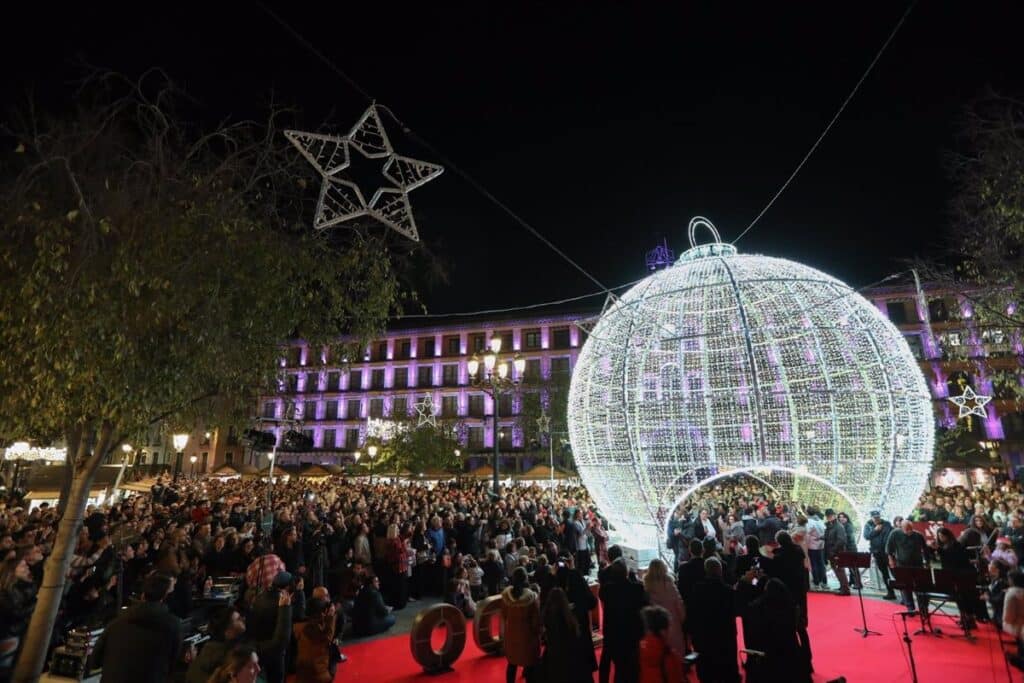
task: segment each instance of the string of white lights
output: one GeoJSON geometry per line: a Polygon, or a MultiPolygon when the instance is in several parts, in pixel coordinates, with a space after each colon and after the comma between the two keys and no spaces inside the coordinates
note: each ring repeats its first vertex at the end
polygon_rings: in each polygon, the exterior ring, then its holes
{"type": "Polygon", "coordinates": [[[840,106],[833,117],[791,174],[762,210],[755,217],[733,242],[738,243],[755,225],[785,191],[830,131],[871,71],[906,20],[918,0],[913,0],[904,12],[868,66],[840,106]]]}

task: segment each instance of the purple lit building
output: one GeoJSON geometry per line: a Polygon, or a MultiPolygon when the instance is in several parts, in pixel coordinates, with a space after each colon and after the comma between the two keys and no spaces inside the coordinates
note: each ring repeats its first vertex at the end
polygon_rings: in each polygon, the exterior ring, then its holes
{"type": "Polygon", "coordinates": [[[863,294],[902,331],[919,363],[933,396],[937,425],[941,428],[952,428],[957,422],[957,407],[947,399],[962,394],[964,387],[969,386],[978,394],[993,397],[984,407],[987,417],[961,417],[961,425],[965,425],[980,449],[988,453],[993,465],[1003,465],[1013,470],[1024,465],[1024,403],[1018,400],[1019,385],[1024,381],[1024,348],[1022,344],[1022,330],[1012,322],[1016,309],[1015,302],[1006,302],[1005,323],[995,321],[999,316],[989,316],[986,325],[977,324],[973,302],[958,294],[933,287],[925,287],[923,301],[913,285],[867,289],[863,294]]]}
{"type": "MultiPolygon", "coordinates": [[[[573,323],[592,313],[566,313],[533,317],[448,319],[442,324],[416,326],[399,321],[386,335],[370,343],[362,359],[344,363],[329,356],[329,350],[296,343],[287,347],[284,362],[286,378],[283,394],[260,399],[259,414],[267,418],[281,418],[286,399],[296,401],[296,417],[301,418],[303,431],[313,440],[313,451],[299,454],[281,454],[282,462],[348,463],[364,445],[368,418],[415,418],[415,406],[429,393],[438,418],[458,419],[464,427],[461,437],[469,468],[487,462],[496,437],[502,454],[521,455],[528,448],[516,423],[521,403],[513,393],[498,400],[499,437],[493,433],[491,418],[494,401],[482,391],[471,387],[466,363],[476,353],[482,352],[493,335],[502,338],[502,352],[519,352],[526,362],[523,380],[546,380],[560,374],[568,378],[575,364],[584,333],[573,323]]],[[[556,431],[565,431],[565,425],[554,425],[556,431]]]]}

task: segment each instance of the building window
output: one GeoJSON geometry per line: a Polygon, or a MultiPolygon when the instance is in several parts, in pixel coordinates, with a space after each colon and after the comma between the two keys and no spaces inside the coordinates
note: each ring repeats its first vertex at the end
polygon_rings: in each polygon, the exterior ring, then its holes
{"type": "Polygon", "coordinates": [[[433,368],[430,366],[421,366],[417,368],[417,387],[425,387],[433,385],[433,368]]]}
{"type": "Polygon", "coordinates": [[[470,353],[479,353],[484,350],[486,342],[485,335],[481,333],[470,335],[469,340],[470,342],[469,347],[470,353]]]}
{"type": "Polygon", "coordinates": [[[268,401],[263,404],[262,417],[268,419],[272,419],[276,417],[276,402],[272,401],[268,401]]]}
{"type": "Polygon", "coordinates": [[[467,444],[470,449],[482,449],[484,446],[484,431],[482,427],[469,427],[467,431],[467,444]]]}
{"type": "Polygon", "coordinates": [[[378,361],[383,361],[387,360],[387,341],[380,341],[382,342],[377,342],[374,346],[373,360],[378,361]]]}
{"type": "Polygon", "coordinates": [[[893,324],[900,325],[909,323],[905,302],[901,301],[891,301],[886,303],[887,316],[893,324]]]}
{"type": "Polygon", "coordinates": [[[924,358],[924,349],[921,337],[919,334],[909,334],[904,335],[910,349],[916,359],[920,360],[924,358]]]}
{"type": "Polygon", "coordinates": [[[408,388],[408,368],[406,367],[394,368],[393,383],[394,388],[408,388]]]}
{"type": "Polygon", "coordinates": [[[225,455],[225,461],[228,465],[233,464],[233,461],[234,455],[232,451],[227,451],[225,455]]]}
{"type": "Polygon", "coordinates": [[[403,339],[396,342],[397,350],[397,359],[409,359],[411,355],[411,340],[407,339],[403,339]]]}
{"type": "Polygon", "coordinates": [[[452,356],[457,356],[461,354],[461,345],[459,336],[450,336],[444,338],[444,345],[445,355],[452,356]]]}
{"type": "Polygon", "coordinates": [[[498,413],[499,417],[508,417],[513,415],[513,403],[512,396],[508,394],[502,394],[498,400],[498,413]]]}
{"type": "Polygon", "coordinates": [[[541,335],[539,329],[531,329],[533,330],[528,330],[523,333],[524,343],[524,348],[527,350],[535,350],[541,348],[541,335]]]}
{"type": "Polygon", "coordinates": [[[289,347],[288,349],[286,361],[288,367],[297,367],[300,365],[301,353],[301,347],[289,347]]]}
{"type": "Polygon", "coordinates": [[[570,331],[568,327],[552,329],[552,348],[559,349],[570,348],[570,331]]]}
{"type": "Polygon", "coordinates": [[[335,401],[327,401],[325,405],[325,420],[336,420],[338,416],[338,408],[339,402],[335,401]]]}
{"type": "Polygon", "coordinates": [[[431,358],[435,356],[435,341],[434,337],[425,337],[418,340],[418,357],[423,358],[431,358]]]}
{"type": "Polygon", "coordinates": [[[499,432],[499,448],[503,450],[508,450],[513,447],[512,432],[512,425],[505,425],[500,427],[499,432]]]}
{"type": "Polygon", "coordinates": [[[298,374],[289,374],[287,380],[287,391],[290,393],[298,393],[298,374]]]}
{"type": "Polygon", "coordinates": [[[238,437],[235,426],[229,426],[227,436],[226,442],[228,446],[234,446],[238,444],[238,437]]]}
{"type": "Polygon", "coordinates": [[[307,443],[312,444],[314,443],[314,434],[315,434],[313,429],[303,429],[302,433],[307,443]]]}
{"type": "Polygon", "coordinates": [[[384,400],[381,398],[375,398],[370,400],[369,409],[369,416],[375,418],[379,418],[383,417],[383,412],[384,400]]]}
{"type": "Polygon", "coordinates": [[[949,307],[944,299],[934,299],[928,302],[929,317],[931,322],[945,322],[950,320],[949,307]]]}
{"type": "Polygon", "coordinates": [[[327,382],[326,391],[332,392],[336,392],[340,390],[340,372],[329,372],[327,375],[327,382]]]}
{"type": "Polygon", "coordinates": [[[346,408],[346,419],[352,420],[355,419],[360,419],[361,403],[359,400],[348,400],[346,408]]]}
{"type": "Polygon", "coordinates": [[[360,434],[358,429],[346,429],[345,434],[345,449],[351,451],[357,450],[359,446],[359,436],[360,434]]]}
{"type": "Polygon", "coordinates": [[[560,358],[551,358],[551,370],[552,378],[565,378],[569,376],[570,371],[569,358],[565,357],[560,358]]]}
{"type": "Polygon", "coordinates": [[[352,370],[349,374],[349,391],[357,391],[362,389],[362,370],[352,370]]]}
{"type": "Polygon", "coordinates": [[[403,418],[408,416],[408,403],[406,397],[398,397],[393,399],[392,404],[392,416],[395,418],[403,418]]]}
{"type": "Polygon", "coordinates": [[[468,408],[469,416],[474,417],[484,417],[484,396],[481,394],[474,394],[469,396],[469,403],[468,408]]]}
{"type": "Polygon", "coordinates": [[[541,376],[541,363],[540,359],[527,359],[524,371],[524,375],[523,379],[527,381],[531,381],[535,382],[539,380],[541,376]]]}
{"type": "Polygon", "coordinates": [[[385,373],[384,369],[373,369],[371,376],[371,389],[380,390],[385,388],[385,373]]]}
{"type": "Polygon", "coordinates": [[[443,396],[441,410],[442,417],[450,418],[458,415],[458,396],[443,396]]]}
{"type": "Polygon", "coordinates": [[[315,421],[317,418],[317,403],[314,401],[306,401],[304,404],[303,419],[307,421],[315,421]]]}
{"type": "Polygon", "coordinates": [[[201,457],[200,472],[206,474],[209,462],[209,452],[202,452],[201,457]]]}
{"type": "Polygon", "coordinates": [[[505,352],[513,350],[513,333],[510,331],[502,331],[500,332],[495,332],[494,337],[501,339],[501,351],[505,352]]]}
{"type": "Polygon", "coordinates": [[[323,443],[322,447],[326,449],[333,449],[337,447],[336,440],[336,430],[332,429],[325,429],[323,433],[323,443]]]}
{"type": "Polygon", "coordinates": [[[451,364],[442,366],[442,378],[444,386],[458,386],[458,365],[451,364]]]}

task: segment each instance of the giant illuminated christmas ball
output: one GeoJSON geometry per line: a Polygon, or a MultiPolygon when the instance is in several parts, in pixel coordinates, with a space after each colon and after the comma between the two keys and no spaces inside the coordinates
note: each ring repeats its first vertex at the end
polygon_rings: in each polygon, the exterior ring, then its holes
{"type": "Polygon", "coordinates": [[[778,498],[846,510],[858,524],[876,507],[888,518],[907,514],[924,488],[933,458],[934,425],[930,397],[923,377],[903,336],[874,306],[841,281],[799,263],[773,257],[739,254],[732,245],[722,243],[710,222],[697,217],[690,225],[691,248],[672,266],[652,274],[607,307],[584,344],[572,376],[569,403],[569,428],[574,457],[584,482],[617,532],[631,545],[656,549],[663,540],[667,517],[677,504],[705,484],[742,474],[771,489],[778,498]],[[715,242],[696,246],[694,230],[702,225],[710,229],[715,242]]]}

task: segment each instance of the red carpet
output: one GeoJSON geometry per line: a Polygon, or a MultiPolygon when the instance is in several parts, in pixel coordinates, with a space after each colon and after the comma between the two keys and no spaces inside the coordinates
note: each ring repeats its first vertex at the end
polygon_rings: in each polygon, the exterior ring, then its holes
{"type": "MultiPolygon", "coordinates": [[[[873,599],[865,599],[868,627],[883,634],[865,639],[852,630],[861,624],[857,597],[844,598],[821,594],[810,594],[810,633],[816,671],[815,682],[822,683],[842,675],[851,683],[911,682],[909,665],[903,641],[901,620],[894,615],[901,610],[900,605],[873,599]]],[[[339,665],[337,682],[375,682],[379,681],[465,683],[504,680],[505,659],[499,657],[485,657],[475,646],[470,635],[466,648],[451,672],[435,675],[425,675],[411,658],[408,635],[403,635],[345,647],[348,663],[339,665]]],[[[935,617],[932,621],[946,636],[911,636],[919,681],[949,683],[968,681],[975,683],[1024,681],[1019,670],[1013,669],[1009,679],[1000,645],[990,624],[981,624],[973,643],[951,635],[959,632],[949,618],[935,617]]],[[[911,633],[920,622],[908,620],[911,633]]]]}

